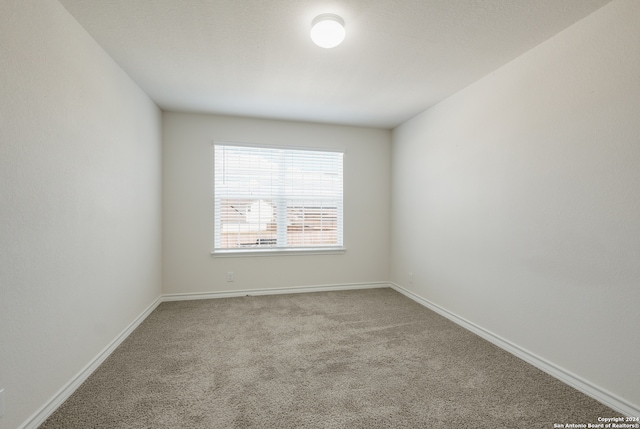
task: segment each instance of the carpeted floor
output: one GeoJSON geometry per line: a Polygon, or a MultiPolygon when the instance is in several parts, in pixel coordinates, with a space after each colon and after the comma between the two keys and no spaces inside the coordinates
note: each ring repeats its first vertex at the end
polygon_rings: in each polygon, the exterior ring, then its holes
{"type": "Polygon", "coordinates": [[[597,416],[616,416],[615,412],[391,289],[360,290],[172,302],[162,303],[40,428],[421,428],[553,428],[555,423],[597,423],[597,416]]]}

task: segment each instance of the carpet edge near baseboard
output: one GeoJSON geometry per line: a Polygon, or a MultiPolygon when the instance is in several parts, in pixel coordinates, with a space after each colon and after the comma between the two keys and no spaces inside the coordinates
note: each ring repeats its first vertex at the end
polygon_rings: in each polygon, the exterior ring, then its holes
{"type": "Polygon", "coordinates": [[[235,297],[300,293],[336,291],[381,288],[390,288],[393,286],[388,282],[366,282],[364,283],[355,283],[316,285],[297,287],[288,287],[270,288],[222,291],[212,292],[188,293],[165,294],[162,297],[163,302],[187,300],[228,298],[235,297]]]}
{"type": "Polygon", "coordinates": [[[382,288],[391,288],[427,308],[437,313],[539,369],[555,378],[617,411],[627,416],[640,416],[640,408],[633,405],[614,394],[556,365],[501,337],[449,311],[393,282],[368,282],[366,283],[356,283],[291,287],[214,292],[163,294],[147,307],[142,313],[48,401],[17,429],[35,429],[43,423],[100,365],[162,302],[267,295],[365,289],[382,288]]]}
{"type": "Polygon", "coordinates": [[[332,291],[381,288],[390,288],[391,284],[387,282],[369,282],[365,283],[356,283],[294,287],[289,287],[232,291],[173,294],[164,294],[158,297],[117,336],[82,369],[21,425],[17,429],[36,429],[42,424],[55,412],[57,408],[65,402],[78,388],[151,313],[163,302],[186,300],[207,299],[278,294],[332,291]]]}
{"type": "Polygon", "coordinates": [[[390,287],[400,293],[431,310],[450,320],[458,325],[488,341],[511,354],[534,366],[542,371],[605,405],[629,417],[640,415],[640,407],[634,405],[616,395],[577,375],[553,363],[482,327],[414,293],[395,283],[390,282],[390,287]]]}
{"type": "Polygon", "coordinates": [[[157,307],[162,301],[162,295],[158,297],[100,352],[82,369],[57,392],[41,407],[24,422],[18,429],[35,429],[45,422],[47,418],[75,392],[82,383],[88,379],[91,375],[113,352],[157,307]]]}

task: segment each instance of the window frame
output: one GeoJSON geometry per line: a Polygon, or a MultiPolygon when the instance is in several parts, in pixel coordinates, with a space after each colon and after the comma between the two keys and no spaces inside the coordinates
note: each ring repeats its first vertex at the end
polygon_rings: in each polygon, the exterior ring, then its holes
{"type": "Polygon", "coordinates": [[[213,231],[211,255],[215,257],[237,257],[260,256],[277,256],[286,255],[290,256],[311,255],[329,255],[342,254],[346,252],[344,241],[344,191],[345,187],[344,172],[346,153],[345,149],[327,148],[321,148],[305,146],[274,145],[214,140],[211,145],[212,155],[212,194],[214,207],[213,220],[213,231]],[[216,207],[217,203],[216,192],[216,179],[215,150],[216,146],[230,146],[282,150],[338,153],[342,155],[342,187],[340,207],[342,211],[338,217],[338,245],[291,247],[268,247],[258,248],[254,247],[224,248],[216,248],[216,235],[220,214],[216,207]]]}

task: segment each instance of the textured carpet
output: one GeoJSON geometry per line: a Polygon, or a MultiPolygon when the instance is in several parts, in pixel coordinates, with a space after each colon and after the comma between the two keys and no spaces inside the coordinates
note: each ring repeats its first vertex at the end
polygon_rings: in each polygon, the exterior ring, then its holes
{"type": "Polygon", "coordinates": [[[172,302],[162,303],[40,428],[431,428],[553,428],[554,423],[597,423],[597,416],[614,416],[619,414],[389,288],[367,290],[328,292],[172,302]]]}

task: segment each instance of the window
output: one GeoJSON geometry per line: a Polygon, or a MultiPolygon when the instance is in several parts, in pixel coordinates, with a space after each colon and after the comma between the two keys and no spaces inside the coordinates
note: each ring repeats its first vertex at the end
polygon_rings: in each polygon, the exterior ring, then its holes
{"type": "Polygon", "coordinates": [[[230,143],[214,143],[214,253],[228,254],[253,252],[266,253],[281,251],[297,251],[340,250],[343,245],[343,152],[242,145],[230,143]]]}

